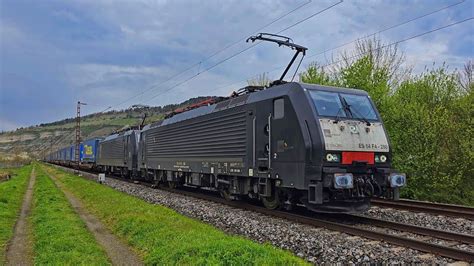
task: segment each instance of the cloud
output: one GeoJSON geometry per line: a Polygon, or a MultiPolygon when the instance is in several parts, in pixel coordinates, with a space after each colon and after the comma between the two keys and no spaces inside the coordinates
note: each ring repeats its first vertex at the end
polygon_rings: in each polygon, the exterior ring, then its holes
{"type": "MultiPolygon", "coordinates": [[[[89,103],[88,111],[100,111],[111,105],[116,105],[135,95],[140,95],[116,108],[123,108],[141,102],[157,105],[172,103],[200,95],[227,95],[252,76],[278,68],[269,75],[277,78],[293,55],[291,50],[268,43],[263,43],[178,86],[174,86],[249,46],[243,39],[258,29],[307,1],[292,1],[284,0],[270,1],[231,0],[223,2],[218,0],[200,1],[97,1],[88,0],[75,2],[13,1],[3,2],[0,20],[0,91],[2,108],[0,115],[24,126],[63,118],[74,115],[74,103],[80,100],[89,103]],[[202,62],[169,82],[163,82],[197,62],[202,62]],[[208,60],[204,58],[239,40],[239,42],[208,60]]],[[[454,3],[448,0],[424,1],[360,1],[347,1],[282,33],[292,37],[296,42],[309,47],[308,56],[313,55],[384,28],[454,3]]],[[[400,48],[406,52],[408,64],[419,66],[444,61],[455,68],[466,59],[473,57],[474,33],[473,21],[402,43],[400,48]]],[[[378,36],[385,42],[391,42],[472,16],[473,2],[467,1],[455,7],[385,32],[378,36]]],[[[277,32],[336,2],[336,0],[314,1],[261,31],[277,32]]],[[[313,60],[322,62],[346,49],[351,49],[352,44],[306,60],[303,67],[313,60]]]]}

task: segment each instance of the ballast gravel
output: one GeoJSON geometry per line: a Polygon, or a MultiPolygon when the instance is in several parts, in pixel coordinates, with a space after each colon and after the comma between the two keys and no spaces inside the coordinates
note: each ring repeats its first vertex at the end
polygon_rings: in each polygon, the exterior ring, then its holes
{"type": "MultiPolygon", "coordinates": [[[[408,263],[445,264],[454,262],[453,260],[405,248],[346,234],[296,223],[285,220],[235,208],[228,206],[147,187],[142,185],[130,183],[114,179],[108,178],[105,184],[115,189],[140,198],[150,203],[162,205],[173,209],[182,214],[210,224],[228,233],[244,236],[261,243],[270,243],[275,246],[288,250],[314,264],[329,263],[388,263],[400,264],[408,263]]],[[[384,211],[370,212],[368,215],[378,215],[384,211]]],[[[437,226],[441,226],[440,222],[437,226]]]]}

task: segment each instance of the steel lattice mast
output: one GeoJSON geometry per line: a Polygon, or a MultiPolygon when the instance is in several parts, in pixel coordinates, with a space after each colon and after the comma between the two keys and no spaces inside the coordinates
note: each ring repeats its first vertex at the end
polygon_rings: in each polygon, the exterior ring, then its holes
{"type": "Polygon", "coordinates": [[[79,100],[77,103],[76,123],[76,127],[75,132],[76,130],[75,145],[75,155],[76,165],[76,169],[79,169],[80,163],[80,146],[81,138],[80,119],[80,109],[81,105],[86,105],[86,103],[81,103],[79,100]]]}

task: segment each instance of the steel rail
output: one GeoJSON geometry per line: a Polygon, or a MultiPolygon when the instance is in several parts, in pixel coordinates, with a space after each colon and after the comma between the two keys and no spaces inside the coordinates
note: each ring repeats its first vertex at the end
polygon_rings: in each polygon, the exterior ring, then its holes
{"type": "Polygon", "coordinates": [[[447,216],[454,217],[459,217],[474,220],[474,208],[467,207],[456,205],[440,204],[408,200],[393,201],[384,199],[371,199],[372,205],[382,207],[413,211],[417,212],[421,212],[447,216]]]}
{"type": "Polygon", "coordinates": [[[407,199],[400,199],[399,202],[411,204],[416,204],[421,206],[432,207],[440,207],[449,209],[454,210],[464,211],[469,212],[473,212],[474,214],[474,207],[465,206],[461,205],[447,204],[442,203],[438,203],[423,201],[419,201],[407,199]]]}
{"type": "Polygon", "coordinates": [[[441,239],[474,245],[474,236],[472,235],[458,233],[450,231],[445,231],[419,226],[407,224],[399,223],[391,221],[369,217],[358,215],[344,215],[353,221],[370,225],[382,227],[412,233],[431,237],[441,239]]]}
{"type": "MultiPolygon", "coordinates": [[[[222,198],[201,193],[194,192],[186,190],[178,190],[164,187],[160,187],[159,190],[196,198],[226,205],[236,208],[255,212],[308,225],[325,228],[331,230],[378,241],[383,241],[388,243],[413,249],[461,261],[474,262],[474,252],[444,246],[413,239],[361,228],[354,226],[301,215],[277,210],[271,210],[244,202],[240,201],[228,201],[222,198]]],[[[113,176],[112,178],[131,183],[138,183],[150,187],[152,184],[113,176]]],[[[97,175],[87,172],[81,171],[79,172],[91,179],[95,179],[97,175]]],[[[72,173],[72,169],[59,166],[72,173]]]]}

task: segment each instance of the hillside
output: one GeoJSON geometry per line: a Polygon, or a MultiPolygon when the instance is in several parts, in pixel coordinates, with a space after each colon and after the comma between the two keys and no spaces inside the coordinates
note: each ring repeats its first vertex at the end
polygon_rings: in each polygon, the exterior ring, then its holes
{"type": "MultiPolygon", "coordinates": [[[[73,144],[75,140],[75,118],[70,118],[58,121],[34,126],[26,128],[21,128],[14,131],[0,133],[0,160],[9,159],[15,157],[22,157],[38,158],[50,151],[65,146],[73,144]]],[[[81,133],[83,139],[107,135],[119,129],[140,124],[145,114],[147,115],[145,124],[151,123],[163,119],[166,113],[178,108],[193,104],[209,98],[216,98],[212,96],[207,97],[202,97],[192,98],[181,103],[155,107],[145,107],[133,108],[117,111],[111,111],[104,113],[97,113],[88,115],[81,118],[81,133]]]]}

